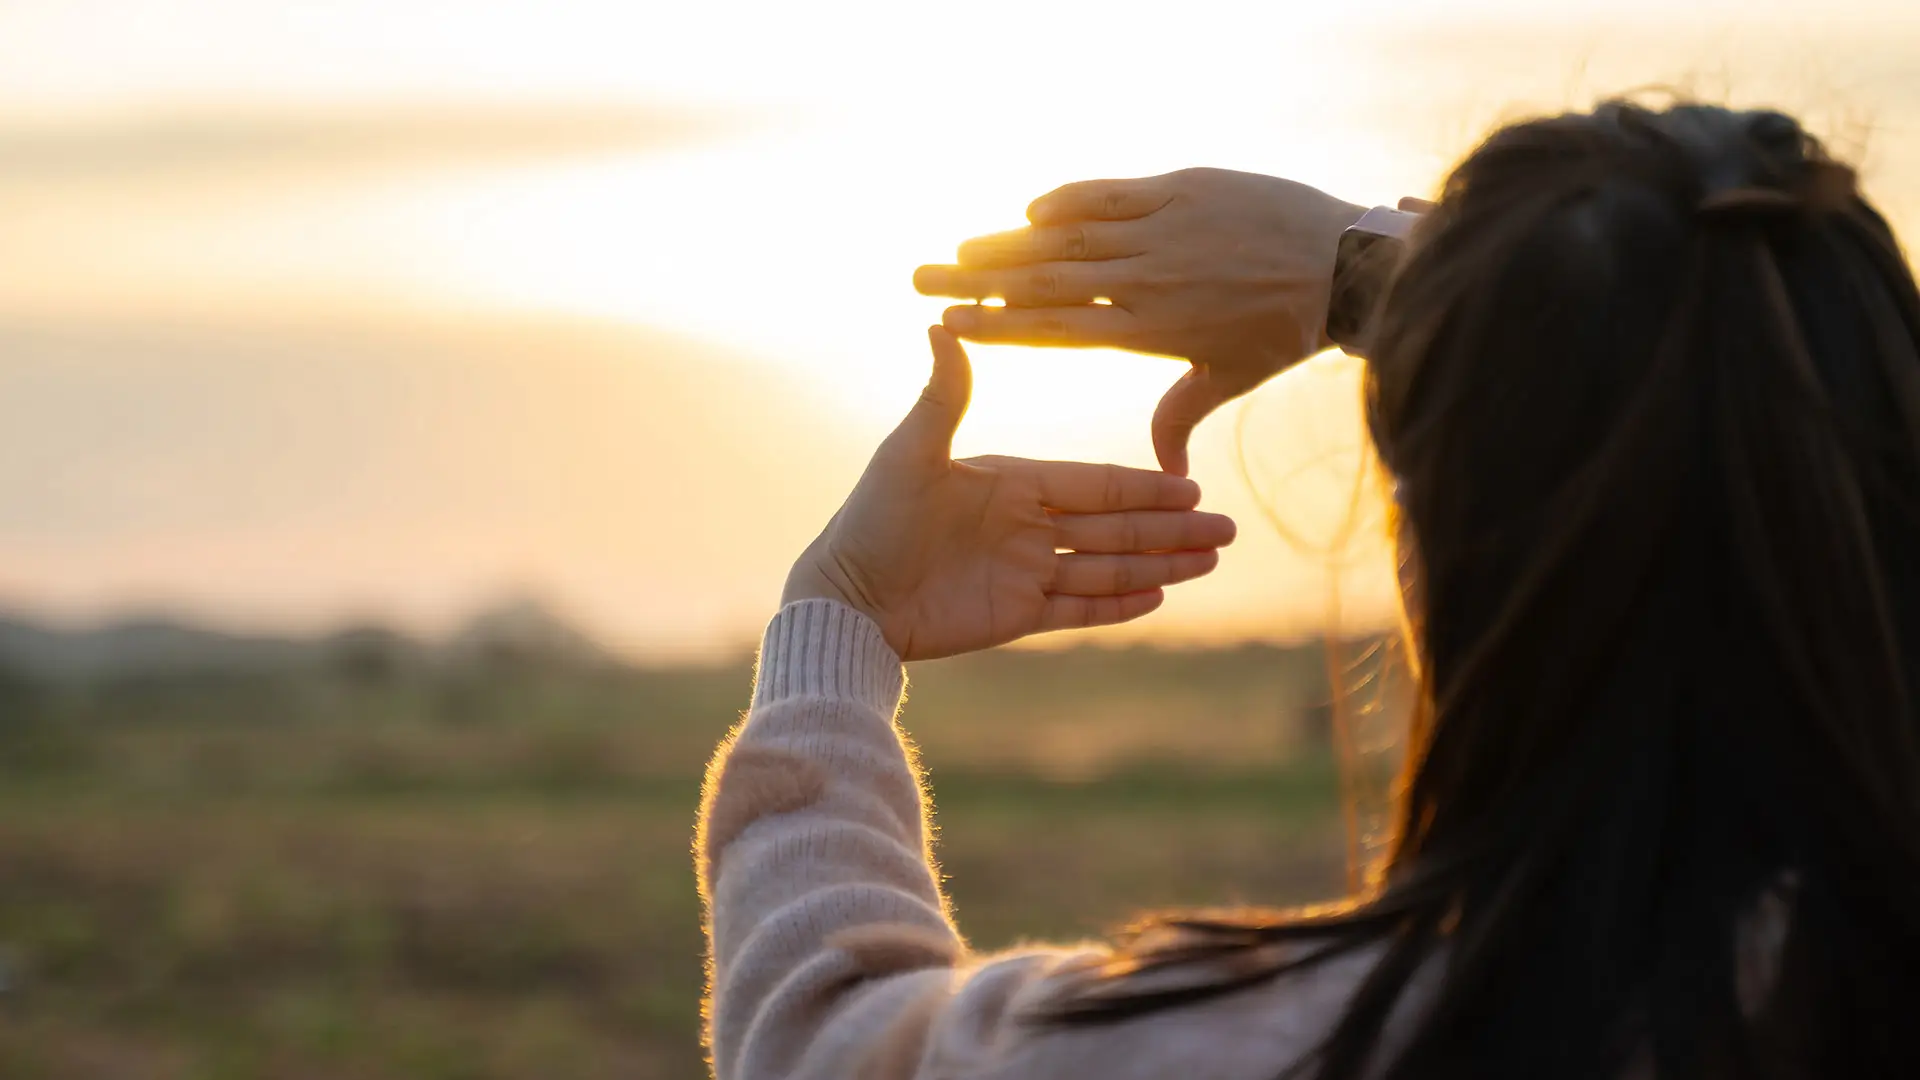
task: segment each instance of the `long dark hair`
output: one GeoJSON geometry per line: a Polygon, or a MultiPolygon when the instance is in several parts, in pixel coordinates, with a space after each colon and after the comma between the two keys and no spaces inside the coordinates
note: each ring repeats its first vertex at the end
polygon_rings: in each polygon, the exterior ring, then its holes
{"type": "Polygon", "coordinates": [[[1111,968],[1052,1006],[1051,1021],[1093,1024],[1226,993],[1364,945],[1378,954],[1331,1036],[1299,1068],[1325,1080],[1616,1079],[1630,1066],[1673,1078],[1920,1077],[1920,714],[1920,294],[1889,227],[1820,144],[1781,113],[1611,102],[1593,111],[1514,124],[1493,135],[1452,173],[1382,304],[1368,380],[1368,424],[1411,536],[1423,595],[1412,643],[1421,676],[1393,842],[1379,890],[1327,915],[1163,918],[1111,968]],[[1742,952],[1769,907],[1781,932],[1757,973],[1742,952]],[[1419,1006],[1382,1052],[1382,1036],[1417,973],[1419,1006]],[[1194,966],[1214,973],[1198,981],[1141,977],[1194,966]]]}

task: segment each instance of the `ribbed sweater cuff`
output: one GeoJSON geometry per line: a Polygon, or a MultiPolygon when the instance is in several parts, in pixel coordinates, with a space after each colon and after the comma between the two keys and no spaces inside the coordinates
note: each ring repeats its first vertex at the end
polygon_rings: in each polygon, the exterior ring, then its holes
{"type": "Polygon", "coordinates": [[[840,602],[826,599],[806,599],[787,604],[772,620],[764,635],[757,666],[753,703],[755,708],[793,697],[853,698],[891,718],[898,707],[905,681],[901,662],[871,618],[840,602]]]}

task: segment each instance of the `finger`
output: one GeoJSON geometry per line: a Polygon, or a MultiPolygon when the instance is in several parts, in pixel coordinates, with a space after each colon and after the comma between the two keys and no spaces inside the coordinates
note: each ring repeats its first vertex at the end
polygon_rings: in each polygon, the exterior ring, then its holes
{"type": "Polygon", "coordinates": [[[1158,403],[1151,424],[1151,434],[1157,460],[1167,473],[1184,477],[1189,470],[1188,445],[1191,434],[1198,424],[1236,394],[1217,383],[1207,366],[1197,365],[1171,387],[1158,403]]]}
{"type": "Polygon", "coordinates": [[[1118,305],[1087,304],[1078,306],[1040,307],[991,307],[980,305],[962,305],[948,308],[943,314],[942,323],[954,335],[981,342],[1061,347],[1122,346],[1135,326],[1134,315],[1118,305]]]}
{"type": "Polygon", "coordinates": [[[1122,595],[1190,580],[1209,573],[1218,566],[1219,556],[1216,550],[1138,554],[1066,554],[1058,558],[1049,594],[1093,597],[1122,595]]]}
{"type": "Polygon", "coordinates": [[[987,268],[1027,265],[1038,262],[1066,260],[1098,260],[1133,256],[1142,252],[1138,229],[1125,223],[1097,222],[1075,222],[1061,225],[1024,228],[970,239],[958,247],[957,261],[962,267],[987,268]]]}
{"type": "Polygon", "coordinates": [[[933,367],[929,382],[896,433],[921,449],[945,458],[950,456],[952,439],[968,407],[972,382],[970,364],[963,348],[950,332],[939,326],[929,327],[928,334],[933,356],[933,367]]]}
{"type": "Polygon", "coordinates": [[[1096,180],[1067,184],[1035,200],[1028,208],[1027,217],[1036,226],[1088,220],[1127,220],[1146,216],[1166,205],[1173,198],[1164,177],[1096,180]]]}
{"type": "Polygon", "coordinates": [[[969,458],[972,464],[1031,477],[1038,487],[1042,504],[1047,508],[1076,513],[1099,513],[1135,510],[1190,510],[1200,502],[1200,486],[1187,478],[1156,471],[1130,468],[1118,465],[1044,461],[1002,457],[969,458]]]}
{"type": "Polygon", "coordinates": [[[1040,632],[1116,624],[1139,618],[1160,607],[1164,600],[1164,592],[1154,589],[1121,596],[1087,597],[1058,595],[1047,598],[1040,617],[1040,632]]]}
{"type": "Polygon", "coordinates": [[[1434,201],[1409,196],[1398,199],[1397,209],[1405,212],[1418,213],[1428,213],[1434,210],[1437,205],[1434,201]]]}
{"type": "Polygon", "coordinates": [[[915,272],[915,288],[924,294],[974,298],[1001,298],[1009,305],[1036,306],[1090,305],[1098,298],[1110,298],[1123,284],[1131,263],[1116,262],[1053,262],[1015,269],[977,269],[955,266],[925,266],[915,272]]]}
{"type": "Polygon", "coordinates": [[[1171,511],[1135,511],[1120,513],[1094,514],[1054,514],[1055,547],[1083,553],[1127,553],[1211,549],[1231,544],[1238,529],[1230,517],[1213,513],[1171,511]]]}

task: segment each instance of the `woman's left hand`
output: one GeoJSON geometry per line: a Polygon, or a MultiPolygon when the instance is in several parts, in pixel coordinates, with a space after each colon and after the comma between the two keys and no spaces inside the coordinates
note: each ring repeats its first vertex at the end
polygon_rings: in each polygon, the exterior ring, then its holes
{"type": "Polygon", "coordinates": [[[1036,200],[1027,211],[1031,226],[962,243],[956,265],[922,266],[913,276],[917,290],[927,294],[971,299],[1001,297],[1006,306],[962,305],[947,309],[943,325],[968,340],[1033,345],[1115,347],[1189,359],[1194,368],[1170,388],[1153,415],[1151,431],[1158,460],[1169,472],[1187,473],[1189,435],[1206,416],[1331,343],[1323,331],[1339,236],[1365,209],[1286,178],[1198,167],[1154,177],[1087,181],[1066,185],[1036,200]]]}
{"type": "Polygon", "coordinates": [[[933,379],[908,416],[882,444],[848,500],[791,570],[784,601],[823,597],[840,600],[870,616],[902,660],[928,659],[983,649],[1043,631],[1124,622],[1155,610],[1163,601],[1163,586],[1205,575],[1217,566],[1217,548],[1232,541],[1236,526],[1227,516],[1196,511],[1200,488],[1184,477],[1117,466],[993,457],[951,460],[951,441],[971,396],[971,374],[966,355],[952,335],[937,326],[929,330],[934,356],[933,379]]]}

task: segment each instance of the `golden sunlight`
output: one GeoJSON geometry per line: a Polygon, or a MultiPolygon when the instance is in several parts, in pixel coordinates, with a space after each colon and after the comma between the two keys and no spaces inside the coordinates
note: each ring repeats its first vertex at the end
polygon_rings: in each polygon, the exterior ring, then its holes
{"type": "MultiPolygon", "coordinates": [[[[1597,91],[1720,71],[1743,98],[1777,100],[1845,121],[1854,102],[1903,115],[1904,9],[1856,4],[1811,30],[1790,13],[1700,7],[1652,49],[1585,8],[1523,19],[1495,0],[1435,12],[1386,0],[1307,17],[1281,7],[1189,19],[1141,35],[1121,4],[1090,23],[1081,8],[988,3],[960,18],[913,6],[825,13],[765,5],[570,4],[563,15],[513,0],[405,5],[349,0],[293,18],[236,0],[186,0],[162,19],[86,0],[0,11],[0,153],[10,165],[0,177],[0,317],[69,330],[105,386],[133,385],[145,351],[199,356],[251,333],[351,339],[299,373],[305,396],[272,404],[321,423],[336,446],[379,445],[412,485],[359,512],[338,505],[307,543],[346,549],[355,537],[395,535],[375,562],[314,566],[276,552],[301,511],[271,473],[322,453],[199,423],[202,438],[230,437],[190,483],[220,493],[189,523],[161,512],[181,501],[156,479],[152,520],[29,488],[11,493],[31,533],[0,537],[0,590],[53,611],[96,610],[124,598],[321,621],[376,606],[407,619],[520,584],[565,594],[608,637],[661,647],[661,590],[706,589],[713,649],[752,632],[789,552],[826,518],[865,451],[911,404],[929,369],[924,331],[944,305],[912,291],[915,265],[949,260],[961,239],[1020,225],[1027,202],[1064,182],[1211,165],[1284,175],[1368,204],[1431,191],[1447,164],[1502,115],[1581,104],[1597,91]],[[540,402],[492,432],[408,402],[456,401],[461,369],[407,354],[413,325],[461,328],[467,362],[532,325],[600,342],[638,384],[676,387],[636,398],[624,429],[676,448],[687,502],[515,516],[516,533],[477,522],[508,513],[511,486],[479,471],[485,438],[529,440],[583,492],[634,488],[613,443],[582,443],[601,404],[563,381],[517,397],[540,402]],[[677,513],[710,522],[717,535],[766,530],[765,550],[670,551],[645,520],[677,513]],[[819,485],[746,513],[783,461],[772,427],[820,446],[819,485]],[[349,370],[367,375],[366,418],[323,416],[349,370]],[[188,327],[194,344],[91,346],[107,326],[137,342],[188,327]],[[849,18],[873,33],[863,46],[831,29],[849,18]],[[1061,65],[1058,40],[1096,70],[1061,65]],[[254,546],[251,560],[199,555],[254,546]],[[673,582],[644,568],[673,563],[673,582]]],[[[1181,591],[1143,632],[1179,637],[1310,632],[1328,619],[1328,549],[1355,545],[1336,583],[1356,620],[1384,619],[1393,591],[1377,547],[1378,494],[1354,485],[1363,472],[1353,369],[1332,356],[1288,375],[1199,430],[1192,465],[1210,503],[1243,524],[1221,574],[1181,591]]],[[[1146,422],[1181,362],[1113,352],[976,347],[974,401],[956,450],[1152,464],[1146,422]]],[[[67,407],[86,364],[51,353],[14,394],[21,433],[67,407]]],[[[79,456],[103,477],[62,490],[103,491],[151,467],[149,452],[111,430],[79,456]]],[[[195,401],[253,410],[283,389],[210,367],[173,419],[190,426],[195,401]]],[[[1914,163],[1914,147],[1890,135],[1873,146],[1868,178],[1914,163]]],[[[559,349],[511,354],[534,382],[568,357],[559,349]]],[[[1897,220],[1911,204],[1907,188],[1879,192],[1897,220]]],[[[359,481],[316,465],[316,489],[359,481]]]]}

